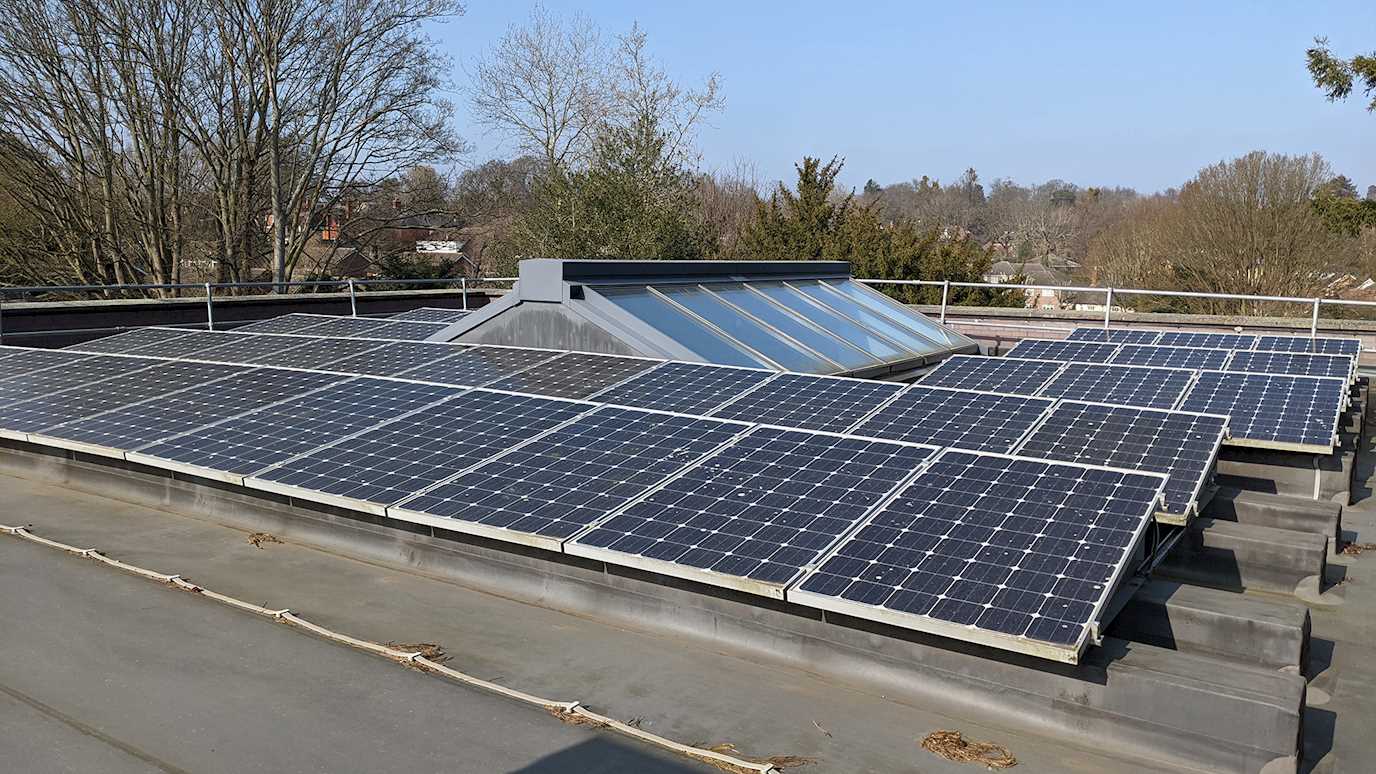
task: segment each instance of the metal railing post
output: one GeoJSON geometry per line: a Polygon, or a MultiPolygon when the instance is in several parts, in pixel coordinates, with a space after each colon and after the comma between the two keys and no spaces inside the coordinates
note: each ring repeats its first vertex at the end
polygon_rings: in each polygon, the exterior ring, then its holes
{"type": "Polygon", "coordinates": [[[1321,298],[1315,297],[1313,301],[1311,320],[1311,339],[1317,337],[1317,331],[1320,313],[1321,298]]]}
{"type": "Polygon", "coordinates": [[[204,285],[206,296],[207,320],[207,330],[214,331],[213,300],[213,288],[211,283],[207,282],[204,285]]]}
{"type": "Polygon", "coordinates": [[[949,278],[943,281],[941,298],[940,319],[940,324],[945,324],[947,317],[947,310],[950,285],[949,278]]]}
{"type": "Polygon", "coordinates": [[[1104,329],[1107,330],[1110,326],[1110,318],[1113,299],[1114,288],[1109,286],[1106,290],[1105,308],[1104,317],[1104,329]]]}
{"type": "Polygon", "coordinates": [[[351,312],[351,316],[356,317],[358,316],[356,292],[354,279],[350,278],[348,281],[348,288],[350,300],[351,312]]]}
{"type": "Polygon", "coordinates": [[[464,311],[468,310],[467,290],[467,280],[466,275],[461,278],[461,307],[464,311]]]}
{"type": "Polygon", "coordinates": [[[3,337],[4,333],[3,322],[3,315],[4,293],[0,291],[0,345],[3,345],[3,337]]]}

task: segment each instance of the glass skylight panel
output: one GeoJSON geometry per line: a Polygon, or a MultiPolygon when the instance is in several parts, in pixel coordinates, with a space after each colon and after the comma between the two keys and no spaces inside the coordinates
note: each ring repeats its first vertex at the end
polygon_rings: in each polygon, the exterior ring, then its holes
{"type": "Polygon", "coordinates": [[[817,325],[770,301],[765,296],[748,288],[745,283],[717,283],[704,286],[714,294],[762,323],[799,342],[808,349],[819,354],[846,369],[855,370],[878,365],[879,361],[859,348],[817,325]]]}
{"type": "MultiPolygon", "coordinates": [[[[858,346],[883,362],[892,362],[914,356],[918,353],[901,349],[899,344],[890,338],[886,329],[893,327],[885,321],[882,328],[875,328],[842,315],[840,311],[814,302],[796,288],[784,282],[752,282],[748,287],[765,295],[771,300],[787,308],[794,313],[838,335],[847,341],[858,346]]],[[[918,351],[928,350],[929,346],[918,351]]]]}
{"type": "Polygon", "coordinates": [[[872,303],[862,303],[851,295],[836,291],[832,285],[815,280],[790,280],[787,285],[815,302],[835,311],[839,314],[858,323],[907,349],[911,353],[923,354],[946,349],[943,345],[923,335],[909,324],[896,320],[893,315],[879,309],[872,303]]]}
{"type": "Polygon", "coordinates": [[[713,294],[696,286],[688,285],[667,285],[655,287],[672,302],[680,305],[703,318],[735,340],[776,364],[780,369],[808,373],[829,373],[837,370],[837,365],[809,352],[804,346],[786,339],[745,315],[713,294]]]}
{"type": "Polygon", "coordinates": [[[708,362],[751,367],[770,367],[769,363],[754,356],[659,297],[651,294],[645,286],[614,287],[597,287],[594,291],[631,316],[708,362]]]}
{"type": "Polygon", "coordinates": [[[973,344],[970,340],[907,306],[859,282],[852,280],[825,280],[822,285],[845,296],[852,301],[890,319],[895,323],[912,330],[923,338],[933,341],[944,347],[965,347],[973,344]]]}

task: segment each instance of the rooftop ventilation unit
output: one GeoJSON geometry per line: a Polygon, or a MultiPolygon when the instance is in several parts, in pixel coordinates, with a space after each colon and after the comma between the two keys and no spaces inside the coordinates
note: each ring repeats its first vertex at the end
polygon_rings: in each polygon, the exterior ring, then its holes
{"type": "Polygon", "coordinates": [[[530,260],[520,262],[519,281],[512,292],[441,331],[430,340],[578,350],[823,374],[897,378],[953,354],[978,352],[976,343],[851,278],[849,262],[530,260]]]}

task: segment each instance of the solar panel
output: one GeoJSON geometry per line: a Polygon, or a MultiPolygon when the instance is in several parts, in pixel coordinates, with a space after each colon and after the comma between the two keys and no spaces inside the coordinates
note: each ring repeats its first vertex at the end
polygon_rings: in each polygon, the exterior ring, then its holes
{"type": "Polygon", "coordinates": [[[1073,330],[1067,338],[1073,341],[1081,341],[1142,344],[1152,344],[1159,338],[1161,331],[1138,329],[1108,329],[1100,328],[1080,327],[1073,330]]]}
{"type": "Polygon", "coordinates": [[[1020,341],[1007,353],[1005,357],[1060,361],[1067,362],[1107,362],[1117,351],[1117,344],[1085,341],[1025,339],[1020,341]]]}
{"type": "Polygon", "coordinates": [[[920,379],[919,383],[925,386],[935,386],[982,391],[1028,395],[1035,395],[1060,371],[1064,364],[1056,361],[1045,361],[1017,358],[1002,358],[967,355],[956,355],[946,359],[935,369],[920,379]]]}
{"type": "Polygon", "coordinates": [[[1233,352],[1224,370],[1315,376],[1326,376],[1350,379],[1353,372],[1353,360],[1352,356],[1272,351],[1239,351],[1233,352]]]}
{"type": "Polygon", "coordinates": [[[1073,663],[1097,627],[1105,606],[1135,553],[1158,505],[1164,476],[965,451],[945,450],[787,594],[794,603],[1073,663]]]}
{"type": "Polygon", "coordinates": [[[390,320],[359,317],[335,316],[326,317],[322,316],[316,324],[294,331],[298,334],[319,337],[373,337],[373,334],[384,326],[392,324],[390,320]]]}
{"type": "Polygon", "coordinates": [[[287,352],[293,353],[313,343],[324,340],[297,336],[244,333],[230,333],[214,345],[206,347],[199,351],[182,354],[181,358],[230,363],[264,365],[288,365],[287,361],[294,366],[298,361],[287,352]]]}
{"type": "Polygon", "coordinates": [[[712,455],[566,545],[566,552],[783,599],[785,586],[802,573],[935,452],[936,448],[800,431],[760,427],[712,455]]]}
{"type": "Polygon", "coordinates": [[[490,384],[490,388],[567,398],[585,398],[653,367],[661,361],[575,352],[566,353],[490,384]]]}
{"type": "Polygon", "coordinates": [[[63,423],[234,374],[239,370],[231,366],[175,361],[135,360],[138,366],[118,375],[10,404],[0,408],[0,427],[16,432],[34,432],[63,423]]]}
{"type": "Polygon", "coordinates": [[[1228,333],[1193,332],[1179,331],[1164,331],[1156,343],[1160,345],[1194,347],[1234,350],[1248,350],[1253,349],[1257,342],[1257,337],[1252,335],[1228,333]]]}
{"type": "Polygon", "coordinates": [[[468,349],[467,345],[402,341],[380,342],[380,346],[357,355],[333,362],[328,368],[334,371],[382,376],[393,376],[412,369],[439,361],[468,349]]]}
{"type": "Polygon", "coordinates": [[[198,475],[210,475],[234,481],[274,464],[334,442],[454,394],[454,388],[362,377],[344,381],[302,397],[283,402],[172,438],[166,439],[127,456],[132,461],[190,471],[198,475]]]}
{"type": "Polygon", "coordinates": [[[172,340],[188,335],[191,331],[168,328],[139,328],[118,334],[76,344],[65,348],[69,350],[97,353],[127,353],[142,347],[172,340]]]}
{"type": "Polygon", "coordinates": [[[236,340],[236,334],[216,331],[196,331],[176,338],[135,348],[127,354],[149,357],[174,358],[196,358],[212,348],[224,345],[236,340]]]}
{"type": "Polygon", "coordinates": [[[1227,350],[1170,346],[1123,344],[1109,362],[1113,364],[1181,368],[1193,370],[1214,370],[1223,368],[1230,354],[1227,350]]]}
{"type": "Polygon", "coordinates": [[[1256,350],[1296,352],[1323,354],[1348,355],[1355,358],[1361,354],[1361,340],[1356,338],[1277,336],[1259,336],[1256,350]]]}
{"type": "MultiPolygon", "coordinates": [[[[328,369],[341,360],[374,350],[384,345],[382,341],[363,339],[335,338],[322,339],[284,336],[261,335],[251,336],[259,341],[252,347],[255,351],[236,358],[240,362],[247,362],[259,365],[308,369],[328,369]]],[[[224,350],[223,346],[206,354],[205,359],[218,359],[224,350]]]]}
{"type": "Polygon", "coordinates": [[[22,348],[2,345],[0,345],[0,360],[23,352],[28,351],[22,348]]]}
{"type": "Polygon", "coordinates": [[[447,384],[478,386],[492,382],[558,356],[561,351],[485,346],[477,346],[441,361],[420,366],[397,375],[403,378],[447,384]]]}
{"type": "Polygon", "coordinates": [[[680,470],[713,451],[748,427],[743,424],[605,405],[580,418],[390,509],[388,514],[435,523],[438,516],[449,529],[559,550],[562,541],[635,499],[680,470]]]}
{"type": "Polygon", "coordinates": [[[284,400],[293,398],[341,380],[341,376],[314,372],[264,368],[238,373],[211,383],[199,385],[86,417],[44,430],[42,434],[51,438],[108,448],[128,451],[284,400]]]}
{"type": "Polygon", "coordinates": [[[323,315],[294,313],[258,321],[234,328],[235,332],[290,334],[298,333],[306,328],[320,324],[335,318],[323,315]]]}
{"type": "Polygon", "coordinates": [[[1068,363],[1058,376],[1041,391],[1042,395],[1057,398],[1066,398],[1113,404],[1168,409],[1176,405],[1193,379],[1194,372],[1189,370],[1091,363],[1068,363]]]}
{"type": "Polygon", "coordinates": [[[56,393],[153,366],[164,361],[109,355],[96,355],[58,350],[33,350],[5,359],[1,372],[7,375],[0,381],[0,405],[6,405],[56,393]]]}
{"type": "Polygon", "coordinates": [[[690,414],[705,414],[758,385],[773,376],[775,372],[735,367],[689,363],[667,362],[652,370],[643,373],[590,397],[597,402],[662,410],[690,414]]]}
{"type": "Polygon", "coordinates": [[[902,385],[889,382],[788,373],[783,373],[711,412],[710,416],[803,429],[842,432],[855,424],[904,389],[902,385]]]}
{"type": "Polygon", "coordinates": [[[1169,477],[1164,489],[1162,511],[1170,521],[1181,521],[1190,515],[1202,489],[1212,475],[1214,463],[1227,430],[1227,417],[1221,416],[1098,404],[1063,400],[1018,450],[1019,454],[1046,459],[1096,464],[1165,474],[1169,477]]]}
{"type": "Polygon", "coordinates": [[[985,451],[1010,452],[1033,426],[1056,402],[1048,399],[913,385],[851,432],[856,435],[985,451]]]}
{"type": "Polygon", "coordinates": [[[1347,383],[1344,379],[1219,371],[1203,371],[1199,375],[1179,406],[1181,410],[1229,416],[1230,444],[1329,453],[1336,440],[1338,419],[1347,399],[1347,383]]]}
{"type": "Polygon", "coordinates": [[[447,326],[447,323],[436,323],[416,321],[392,321],[366,335],[374,338],[421,341],[427,339],[447,326]]]}
{"type": "Polygon", "coordinates": [[[452,309],[423,307],[409,310],[390,316],[391,320],[408,320],[426,322],[452,323],[465,317],[471,313],[470,311],[452,309]]]}
{"type": "Polygon", "coordinates": [[[590,404],[477,389],[465,392],[448,400],[265,471],[247,482],[249,486],[311,498],[313,492],[336,498],[384,506],[395,504],[472,466],[504,452],[595,407],[590,404]]]}

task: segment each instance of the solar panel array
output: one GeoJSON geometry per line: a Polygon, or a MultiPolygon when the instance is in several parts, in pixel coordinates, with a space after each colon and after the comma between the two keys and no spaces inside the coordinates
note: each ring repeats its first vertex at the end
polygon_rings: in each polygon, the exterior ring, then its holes
{"type": "Polygon", "coordinates": [[[1229,416],[1230,433],[1233,439],[1259,445],[1278,446],[1327,453],[1335,443],[1335,434],[1340,413],[1345,406],[1347,387],[1344,379],[1216,371],[1201,372],[1179,406],[1180,410],[1229,416]]]}
{"type": "Polygon", "coordinates": [[[1115,364],[1189,369],[1194,370],[1217,369],[1223,368],[1231,354],[1226,350],[1186,347],[1172,347],[1149,345],[1123,344],[1108,362],[1115,364]]]}
{"type": "Polygon", "coordinates": [[[1106,362],[1117,352],[1117,344],[1087,341],[1025,339],[1020,341],[1007,353],[1006,357],[1062,361],[1091,362],[1106,362]]]}
{"type": "Polygon", "coordinates": [[[1347,379],[1352,376],[1354,365],[1352,356],[1287,352],[1281,351],[1237,351],[1232,354],[1223,370],[1263,373],[1337,377],[1347,379]]]}
{"type": "Polygon", "coordinates": [[[331,316],[311,314],[294,313],[255,322],[235,328],[236,332],[291,334],[297,333],[307,328],[321,324],[330,320],[331,316]]]}
{"type": "Polygon", "coordinates": [[[1347,355],[1355,358],[1361,353],[1361,340],[1353,338],[1303,337],[1266,335],[1258,338],[1255,349],[1262,351],[1277,351],[1347,355]]]}
{"type": "MultiPolygon", "coordinates": [[[[10,381],[15,398],[45,409],[0,420],[0,429],[59,419],[39,429],[55,442],[89,444],[144,462],[489,538],[526,543],[992,645],[1074,661],[1156,511],[1174,515],[1198,498],[1223,432],[1216,417],[1054,399],[1103,395],[1114,400],[1167,405],[1183,390],[1180,378],[1170,370],[1017,358],[953,357],[915,386],[532,349],[320,337],[309,329],[327,326],[373,335],[386,320],[316,317],[295,336],[166,331],[116,345],[198,360],[216,352],[272,364],[340,369],[344,374],[63,352],[44,355],[0,349],[0,407],[10,381]],[[155,395],[143,392],[135,367],[168,374],[155,395]],[[1016,459],[1000,453],[1015,450],[1067,461],[1016,459]],[[1076,460],[1134,468],[1138,473],[1071,464],[1076,460]],[[40,371],[12,370],[11,362],[32,363],[40,371]],[[103,395],[91,378],[114,382],[103,395]],[[344,376],[358,371],[398,379],[344,376]]],[[[1283,414],[1326,412],[1332,379],[1304,403],[1300,381],[1286,384],[1283,414]]],[[[1077,353],[1125,355],[1140,337],[1086,336],[1069,343],[1077,353]]],[[[1294,377],[1241,374],[1273,382],[1294,377]]],[[[1222,350],[1147,347],[1188,353],[1222,350]]],[[[1225,389],[1199,398],[1220,401],[1225,389]]]]}
{"type": "Polygon", "coordinates": [[[1151,344],[1156,342],[1160,335],[1159,331],[1140,329],[1110,329],[1081,327],[1074,329],[1067,339],[1073,341],[1107,342],[1129,344],[1151,344]]]}
{"type": "Polygon", "coordinates": [[[1011,639],[1055,648],[1083,644],[1159,503],[1164,478],[1154,475],[947,449],[802,580],[789,598],[825,609],[992,644],[1011,639]]]}
{"type": "Polygon", "coordinates": [[[70,346],[70,350],[98,353],[129,353],[146,346],[176,339],[192,333],[192,331],[166,328],[139,328],[114,335],[100,338],[70,346]]]}

